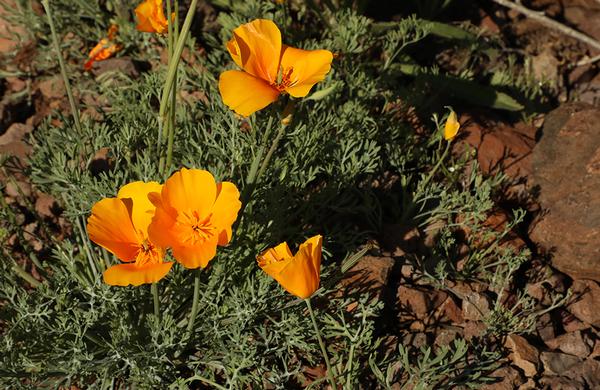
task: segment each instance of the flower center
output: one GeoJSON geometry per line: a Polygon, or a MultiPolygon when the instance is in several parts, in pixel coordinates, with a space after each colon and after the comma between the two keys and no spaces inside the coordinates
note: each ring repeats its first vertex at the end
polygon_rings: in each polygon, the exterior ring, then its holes
{"type": "Polygon", "coordinates": [[[145,239],[140,245],[136,257],[135,261],[135,265],[139,267],[143,266],[147,264],[156,264],[162,262],[162,256],[160,252],[149,240],[145,239]]]}
{"type": "Polygon", "coordinates": [[[281,68],[278,75],[277,82],[272,85],[280,92],[282,92],[287,88],[291,87],[297,83],[297,80],[292,80],[293,67],[286,68],[281,68]]]}
{"type": "Polygon", "coordinates": [[[178,218],[178,224],[181,228],[182,241],[189,244],[194,245],[199,242],[204,242],[215,234],[216,228],[212,225],[211,220],[212,213],[203,219],[201,219],[197,211],[183,212],[180,219],[178,218]]]}

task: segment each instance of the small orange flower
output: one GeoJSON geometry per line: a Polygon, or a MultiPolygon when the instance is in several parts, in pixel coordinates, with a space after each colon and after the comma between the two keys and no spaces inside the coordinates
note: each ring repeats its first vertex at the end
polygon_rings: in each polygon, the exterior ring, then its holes
{"type": "Polygon", "coordinates": [[[163,10],[163,0],[144,0],[135,10],[135,12],[138,22],[136,29],[143,32],[162,34],[166,32],[168,28],[168,23],[163,10]]]}
{"type": "Polygon", "coordinates": [[[265,273],[272,277],[288,292],[300,298],[304,299],[308,298],[319,288],[320,278],[320,270],[322,250],[322,236],[318,235],[308,239],[300,246],[296,255],[292,254],[286,242],[280,244],[261,253],[257,258],[258,265],[262,268],[265,273]]]}
{"type": "Polygon", "coordinates": [[[166,247],[158,245],[148,237],[148,227],[151,221],[155,208],[148,199],[148,193],[161,191],[161,185],[156,182],[146,183],[139,181],[124,185],[119,191],[116,198],[105,198],[93,205],[91,215],[88,219],[87,228],[89,236],[92,241],[106,249],[126,264],[115,265],[106,270],[103,275],[104,282],[111,285],[125,286],[131,284],[136,286],[147,283],[155,283],[164,277],[172,267],[173,262],[163,262],[166,247]]]}
{"type": "Polygon", "coordinates": [[[276,101],[280,93],[287,93],[294,97],[305,97],[316,83],[322,81],[330,70],[333,56],[329,50],[304,50],[291,47],[282,44],[281,32],[271,20],[258,19],[240,26],[233,31],[233,37],[227,44],[227,48],[234,61],[243,71],[235,70],[225,71],[220,75],[219,88],[224,103],[238,114],[248,116],[276,101]]]}
{"type": "Polygon", "coordinates": [[[216,255],[216,247],[227,245],[231,238],[232,233],[231,226],[235,221],[241,205],[239,198],[239,192],[234,184],[227,182],[216,183],[212,173],[203,170],[182,168],[168,179],[163,186],[161,191],[149,194],[149,199],[156,207],[156,211],[149,228],[149,233],[152,241],[164,247],[171,247],[176,260],[188,268],[206,267],[211,259],[216,255]]]}
{"type": "Polygon", "coordinates": [[[456,136],[458,132],[460,127],[460,123],[458,122],[456,113],[453,111],[451,111],[448,117],[444,127],[444,136],[445,140],[450,141],[456,136]]]}
{"type": "Polygon", "coordinates": [[[118,30],[118,26],[114,25],[111,25],[108,31],[107,38],[102,38],[99,42],[90,52],[88,56],[88,61],[84,65],[84,70],[90,70],[92,67],[94,62],[104,60],[109,58],[119,51],[122,50],[123,46],[115,42],[116,37],[118,30]]]}

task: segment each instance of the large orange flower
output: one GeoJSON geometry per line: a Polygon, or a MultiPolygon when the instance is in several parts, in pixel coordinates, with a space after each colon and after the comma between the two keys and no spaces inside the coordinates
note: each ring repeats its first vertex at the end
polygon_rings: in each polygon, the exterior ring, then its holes
{"type": "Polygon", "coordinates": [[[232,233],[231,226],[235,221],[241,205],[239,198],[239,192],[235,185],[229,182],[216,183],[211,173],[203,170],[182,168],[168,179],[163,186],[161,192],[151,193],[148,198],[156,207],[156,212],[149,227],[149,233],[152,241],[164,247],[171,247],[176,260],[188,268],[206,267],[211,259],[215,256],[217,245],[222,246],[229,243],[232,233]]]}
{"type": "Polygon", "coordinates": [[[109,58],[119,51],[122,50],[123,46],[115,41],[117,34],[118,30],[118,26],[114,25],[111,25],[108,31],[106,38],[102,38],[94,48],[90,52],[88,55],[88,61],[84,65],[84,70],[90,70],[95,62],[104,60],[109,58]]]}
{"type": "Polygon", "coordinates": [[[136,29],[142,32],[147,32],[161,34],[165,33],[168,28],[168,23],[163,10],[163,0],[144,0],[135,10],[135,12],[138,22],[136,29]]]}
{"type": "Polygon", "coordinates": [[[308,298],[319,288],[320,278],[320,270],[322,250],[322,236],[318,235],[310,238],[300,245],[298,252],[293,256],[286,242],[280,244],[261,253],[257,258],[258,263],[265,273],[272,277],[288,292],[300,298],[304,299],[308,298]]]}
{"type": "Polygon", "coordinates": [[[271,20],[259,19],[240,26],[233,31],[233,37],[227,44],[227,48],[235,62],[244,71],[232,70],[223,72],[220,76],[219,83],[219,89],[225,104],[240,115],[247,116],[267,106],[276,100],[281,93],[287,93],[294,97],[305,97],[316,83],[323,80],[330,69],[333,56],[331,52],[326,50],[304,50],[291,47],[282,44],[281,32],[271,20]]]}
{"type": "Polygon", "coordinates": [[[146,183],[139,181],[124,185],[119,191],[116,198],[106,198],[96,203],[92,208],[92,213],[88,220],[87,228],[90,239],[107,250],[126,263],[113,266],[104,272],[103,277],[106,284],[124,286],[131,284],[136,286],[146,283],[155,283],[164,277],[172,267],[173,262],[163,262],[165,247],[157,244],[148,238],[148,227],[151,221],[155,208],[148,199],[148,193],[161,191],[161,184],[154,182],[146,183]]]}

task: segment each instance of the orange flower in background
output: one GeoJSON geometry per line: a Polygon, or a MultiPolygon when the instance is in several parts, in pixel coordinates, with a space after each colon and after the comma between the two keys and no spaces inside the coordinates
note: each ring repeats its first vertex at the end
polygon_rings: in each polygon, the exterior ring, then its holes
{"type": "Polygon", "coordinates": [[[216,247],[228,244],[232,234],[231,226],[235,221],[241,206],[239,199],[240,194],[235,185],[229,182],[216,183],[212,173],[203,170],[183,168],[167,179],[160,192],[151,193],[148,198],[156,207],[156,211],[149,228],[149,233],[152,241],[163,247],[171,247],[176,260],[188,268],[206,267],[211,259],[216,255],[216,247]]]}
{"type": "Polygon", "coordinates": [[[166,247],[158,245],[148,237],[148,227],[154,214],[155,208],[148,199],[148,193],[161,191],[161,184],[154,182],[147,183],[139,181],[124,185],[119,191],[116,198],[106,198],[98,202],[93,206],[91,215],[88,219],[87,229],[90,239],[110,252],[126,264],[115,265],[106,270],[103,275],[104,282],[111,285],[125,286],[130,284],[137,286],[146,283],[155,283],[164,277],[172,267],[173,262],[163,262],[166,247]]]}
{"type": "Polygon", "coordinates": [[[168,23],[163,10],[163,4],[162,0],[146,0],[136,7],[135,12],[138,22],[136,29],[143,32],[162,34],[166,32],[168,28],[168,23]]]}
{"type": "Polygon", "coordinates": [[[109,58],[119,51],[122,50],[123,46],[115,42],[118,30],[118,26],[112,24],[109,29],[107,34],[107,38],[101,39],[97,45],[92,49],[88,55],[88,61],[84,65],[84,70],[90,70],[92,67],[94,62],[104,60],[109,58]]]}
{"type": "Polygon", "coordinates": [[[258,265],[262,268],[265,273],[272,277],[288,292],[300,298],[304,299],[308,298],[319,288],[320,278],[320,270],[322,250],[322,236],[318,235],[310,238],[300,245],[298,252],[293,256],[286,242],[280,244],[261,253],[257,258],[258,265]]]}
{"type": "Polygon", "coordinates": [[[281,32],[272,20],[258,19],[240,26],[233,31],[233,37],[227,44],[227,48],[234,61],[243,71],[235,70],[225,71],[220,75],[219,88],[224,103],[238,114],[248,116],[276,101],[280,93],[287,93],[294,97],[305,97],[317,82],[322,81],[330,70],[333,56],[329,50],[304,50],[291,47],[282,44],[281,32]]]}
{"type": "Polygon", "coordinates": [[[460,127],[460,123],[458,122],[456,113],[453,111],[451,111],[448,117],[444,127],[444,136],[445,140],[450,141],[456,136],[458,132],[460,127]]]}

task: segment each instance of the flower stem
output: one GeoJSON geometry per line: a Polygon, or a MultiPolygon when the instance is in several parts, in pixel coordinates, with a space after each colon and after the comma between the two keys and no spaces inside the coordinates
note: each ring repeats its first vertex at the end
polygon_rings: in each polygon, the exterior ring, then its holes
{"type": "Polygon", "coordinates": [[[305,300],[314,328],[318,341],[320,347],[327,367],[327,372],[331,385],[334,390],[337,389],[337,385],[335,381],[335,374],[331,365],[329,359],[325,345],[322,339],[320,331],[310,302],[310,298],[305,299],[305,300]]]}
{"type": "Polygon", "coordinates": [[[159,111],[159,120],[164,121],[166,114],[166,110],[168,106],[168,101],[172,86],[173,87],[178,66],[187,38],[195,12],[198,0],[192,0],[185,18],[181,31],[177,40],[172,59],[170,61],[164,88],[162,92],[159,111]]]}
{"type": "Polygon", "coordinates": [[[160,318],[160,305],[158,289],[158,282],[156,282],[151,284],[151,291],[153,296],[154,314],[157,318],[160,318]]]}
{"type": "Polygon", "coordinates": [[[447,142],[446,148],[437,163],[426,178],[422,183],[421,185],[424,187],[428,184],[435,174],[445,159],[450,149],[451,142],[447,142]]]}
{"type": "Polygon", "coordinates": [[[271,158],[274,152],[277,148],[281,139],[285,132],[286,125],[281,124],[278,132],[274,140],[263,161],[256,177],[256,182],[258,182],[267,168],[271,158]]]}
{"type": "Polygon", "coordinates": [[[189,321],[187,325],[185,340],[189,339],[191,335],[197,314],[198,310],[198,304],[200,292],[199,293],[200,287],[200,281],[201,269],[196,269],[194,277],[194,287],[192,307],[189,321]]]}
{"type": "Polygon", "coordinates": [[[82,129],[79,116],[79,111],[74,98],[73,95],[68,77],[66,67],[62,55],[51,12],[50,6],[48,0],[42,0],[42,4],[45,10],[50,28],[54,47],[58,59],[61,72],[73,117],[75,126],[78,132],[81,133],[82,129]]]}
{"type": "MultiPolygon", "coordinates": [[[[167,142],[167,149],[166,162],[163,173],[168,173],[171,165],[173,148],[174,135],[176,124],[176,105],[177,87],[176,89],[177,81],[177,67],[176,69],[174,79],[174,86],[171,91],[171,99],[169,113],[169,124],[167,142]]],[[[175,17],[172,34],[172,41],[177,42],[179,38],[178,8],[178,1],[176,0],[174,1],[175,8],[175,17]]],[[[171,15],[170,11],[168,15],[171,15]]]]}

